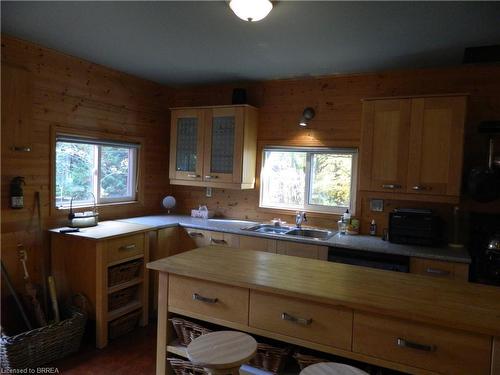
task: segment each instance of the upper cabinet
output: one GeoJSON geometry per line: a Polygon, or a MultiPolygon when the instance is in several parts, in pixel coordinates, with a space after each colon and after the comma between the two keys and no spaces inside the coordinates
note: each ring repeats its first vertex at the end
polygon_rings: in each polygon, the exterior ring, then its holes
{"type": "Polygon", "coordinates": [[[466,96],[439,96],[408,98],[367,100],[363,102],[363,120],[361,148],[360,190],[376,192],[391,192],[397,194],[400,199],[441,201],[446,202],[458,202],[460,193],[464,129],[465,121],[466,96]]]}
{"type": "Polygon", "coordinates": [[[214,187],[234,189],[253,189],[255,181],[255,176],[257,141],[257,109],[247,105],[236,105],[232,106],[223,106],[188,108],[176,108],[172,109],[170,161],[170,184],[214,187]]]}

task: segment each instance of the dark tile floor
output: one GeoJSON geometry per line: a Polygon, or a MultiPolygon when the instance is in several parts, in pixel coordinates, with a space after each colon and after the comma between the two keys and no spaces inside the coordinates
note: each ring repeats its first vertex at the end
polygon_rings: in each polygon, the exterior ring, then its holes
{"type": "Polygon", "coordinates": [[[92,340],[87,339],[79,352],[50,365],[56,367],[60,374],[69,375],[120,375],[124,374],[137,375],[153,375],[155,371],[156,343],[156,324],[151,324],[147,327],[138,329],[109,343],[107,347],[99,350],[94,347],[92,340]]]}

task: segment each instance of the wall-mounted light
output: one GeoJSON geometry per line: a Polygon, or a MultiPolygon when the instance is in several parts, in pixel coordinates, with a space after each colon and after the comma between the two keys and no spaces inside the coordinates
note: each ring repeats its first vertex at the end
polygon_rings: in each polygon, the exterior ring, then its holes
{"type": "Polygon", "coordinates": [[[268,15],[274,6],[270,0],[231,0],[229,3],[230,9],[234,12],[236,16],[245,21],[252,22],[260,21],[268,15]]]}
{"type": "Polygon", "coordinates": [[[303,127],[307,127],[309,122],[315,117],[315,110],[311,107],[306,107],[303,112],[302,116],[299,122],[299,126],[303,127]]]}

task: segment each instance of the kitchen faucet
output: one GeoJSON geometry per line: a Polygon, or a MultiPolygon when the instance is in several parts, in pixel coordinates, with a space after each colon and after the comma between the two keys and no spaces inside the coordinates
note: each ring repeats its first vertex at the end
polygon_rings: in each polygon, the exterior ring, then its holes
{"type": "Polygon", "coordinates": [[[303,222],[307,222],[306,212],[302,211],[298,211],[296,215],[296,227],[300,229],[303,223],[303,222]]]}

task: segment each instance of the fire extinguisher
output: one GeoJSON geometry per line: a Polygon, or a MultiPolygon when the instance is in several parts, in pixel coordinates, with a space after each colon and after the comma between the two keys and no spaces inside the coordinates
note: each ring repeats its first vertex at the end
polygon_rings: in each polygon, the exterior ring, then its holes
{"type": "Polygon", "coordinates": [[[25,184],[24,177],[18,176],[12,179],[10,186],[10,196],[11,208],[16,209],[20,209],[24,207],[23,185],[25,184]]]}

